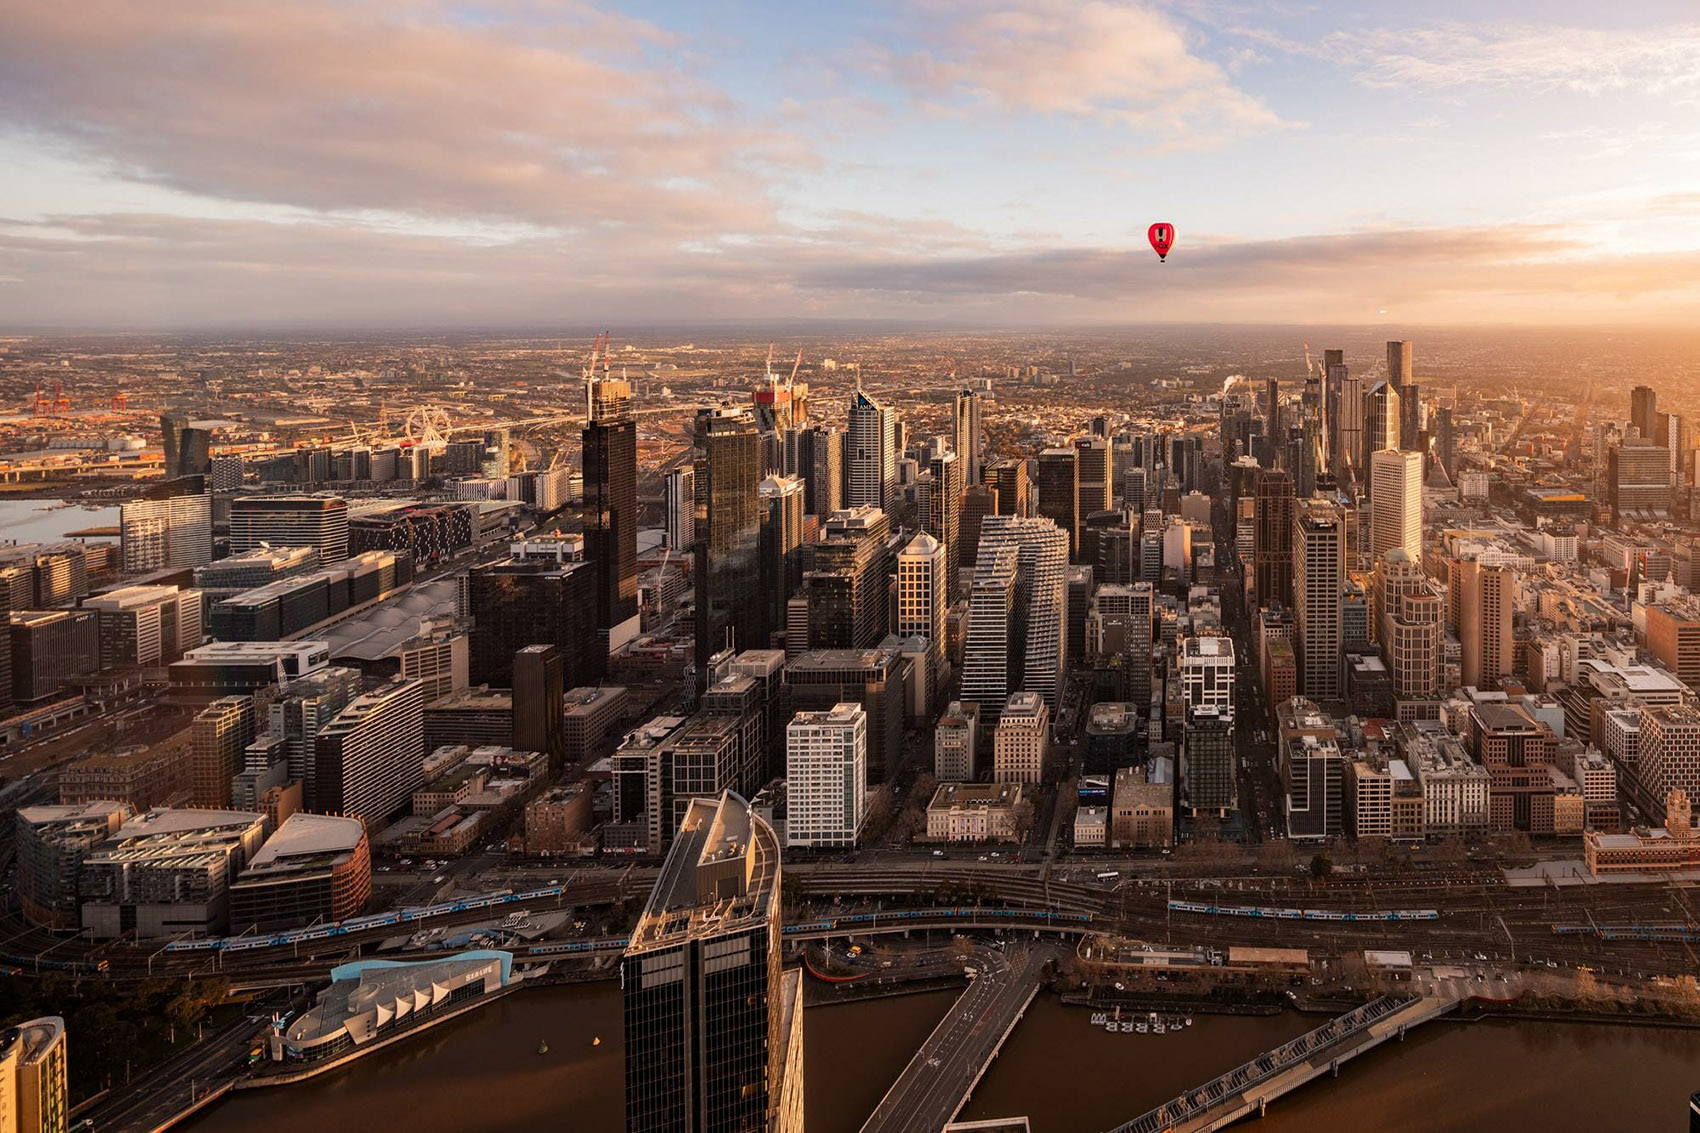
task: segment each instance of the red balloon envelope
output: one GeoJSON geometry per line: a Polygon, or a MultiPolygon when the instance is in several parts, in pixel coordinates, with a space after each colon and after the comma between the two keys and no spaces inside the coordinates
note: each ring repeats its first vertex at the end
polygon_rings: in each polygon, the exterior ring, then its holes
{"type": "Polygon", "coordinates": [[[1158,254],[1161,261],[1166,262],[1166,256],[1173,244],[1175,237],[1175,230],[1172,224],[1160,222],[1151,225],[1148,231],[1148,238],[1151,245],[1158,254]]]}

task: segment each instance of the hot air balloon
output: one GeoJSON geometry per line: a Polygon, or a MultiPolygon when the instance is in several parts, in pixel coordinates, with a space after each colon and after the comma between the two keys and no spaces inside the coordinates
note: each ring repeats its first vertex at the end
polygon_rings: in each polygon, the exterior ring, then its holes
{"type": "Polygon", "coordinates": [[[1161,262],[1166,262],[1166,255],[1173,245],[1175,237],[1175,230],[1172,224],[1160,222],[1151,225],[1148,231],[1148,238],[1151,245],[1158,254],[1161,262]]]}

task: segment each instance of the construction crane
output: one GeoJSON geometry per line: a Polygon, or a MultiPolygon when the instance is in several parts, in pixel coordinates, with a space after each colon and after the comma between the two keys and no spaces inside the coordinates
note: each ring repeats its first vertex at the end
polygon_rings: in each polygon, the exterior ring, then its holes
{"type": "Polygon", "coordinates": [[[794,364],[787,381],[787,385],[794,385],[797,374],[799,371],[801,362],[803,355],[803,350],[799,348],[794,364]]]}

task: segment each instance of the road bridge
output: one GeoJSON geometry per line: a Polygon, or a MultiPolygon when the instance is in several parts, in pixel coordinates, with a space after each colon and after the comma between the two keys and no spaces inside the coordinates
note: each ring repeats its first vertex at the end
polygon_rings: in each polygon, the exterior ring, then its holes
{"type": "Polygon", "coordinates": [[[1249,1115],[1262,1115],[1268,1103],[1326,1073],[1337,1075],[1340,1065],[1391,1038],[1403,1038],[1407,1030],[1454,1010],[1462,999],[1444,990],[1436,994],[1387,996],[1359,1007],[1228,1072],[1116,1128],[1110,1133],[1195,1133],[1222,1128],[1249,1115]]]}
{"type": "Polygon", "coordinates": [[[981,948],[974,956],[977,975],[913,1057],[864,1124],[861,1133],[935,1133],[956,1116],[1037,993],[1045,963],[1057,955],[1053,948],[1012,946],[1007,950],[981,948]]]}

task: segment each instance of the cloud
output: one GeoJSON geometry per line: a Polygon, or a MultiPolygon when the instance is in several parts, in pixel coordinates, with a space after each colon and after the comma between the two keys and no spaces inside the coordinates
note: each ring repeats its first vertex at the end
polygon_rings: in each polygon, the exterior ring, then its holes
{"type": "Polygon", "coordinates": [[[1597,95],[1626,92],[1659,94],[1700,87],[1700,24],[1641,29],[1600,29],[1518,24],[1479,26],[1447,23],[1425,28],[1388,29],[1329,33],[1310,54],[1355,63],[1359,80],[1375,86],[1445,88],[1481,86],[1514,89],[1527,94],[1560,91],[1597,95]]]}
{"type": "Polygon", "coordinates": [[[944,0],[907,11],[912,23],[903,30],[922,44],[912,51],[878,50],[869,53],[877,68],[918,99],[954,109],[983,107],[1002,112],[1025,112],[1107,120],[1170,138],[1194,132],[1235,134],[1279,125],[1279,119],[1262,101],[1237,88],[1223,68],[1196,53],[1185,25],[1150,5],[1105,0],[944,0]]]}
{"type": "Polygon", "coordinates": [[[947,224],[918,226],[879,244],[866,238],[875,219],[849,215],[805,241],[778,236],[699,253],[639,244],[622,256],[583,256],[552,236],[537,235],[494,245],[324,222],[294,223],[139,215],[55,216],[36,224],[0,226],[0,263],[30,283],[8,299],[0,332],[69,325],[164,330],[222,327],[570,327],[785,318],[859,318],[983,325],[1205,321],[1366,323],[1384,306],[1414,323],[1652,322],[1683,317],[1700,294],[1700,253],[1600,256],[1568,238],[1561,226],[1370,231],[1284,240],[1189,240],[1162,266],[1142,247],[996,251],[947,224]]]}
{"type": "Polygon", "coordinates": [[[464,9],[431,0],[302,0],[264,5],[237,0],[81,0],[73,5],[6,0],[0,47],[0,130],[59,145],[120,175],[210,197],[324,210],[381,210],[440,218],[468,218],[581,230],[603,226],[637,227],[649,234],[722,233],[765,228],[774,221],[762,169],[812,160],[796,137],[744,120],[724,95],[681,66],[682,46],[655,26],[576,3],[488,5],[473,20],[464,9]]]}

